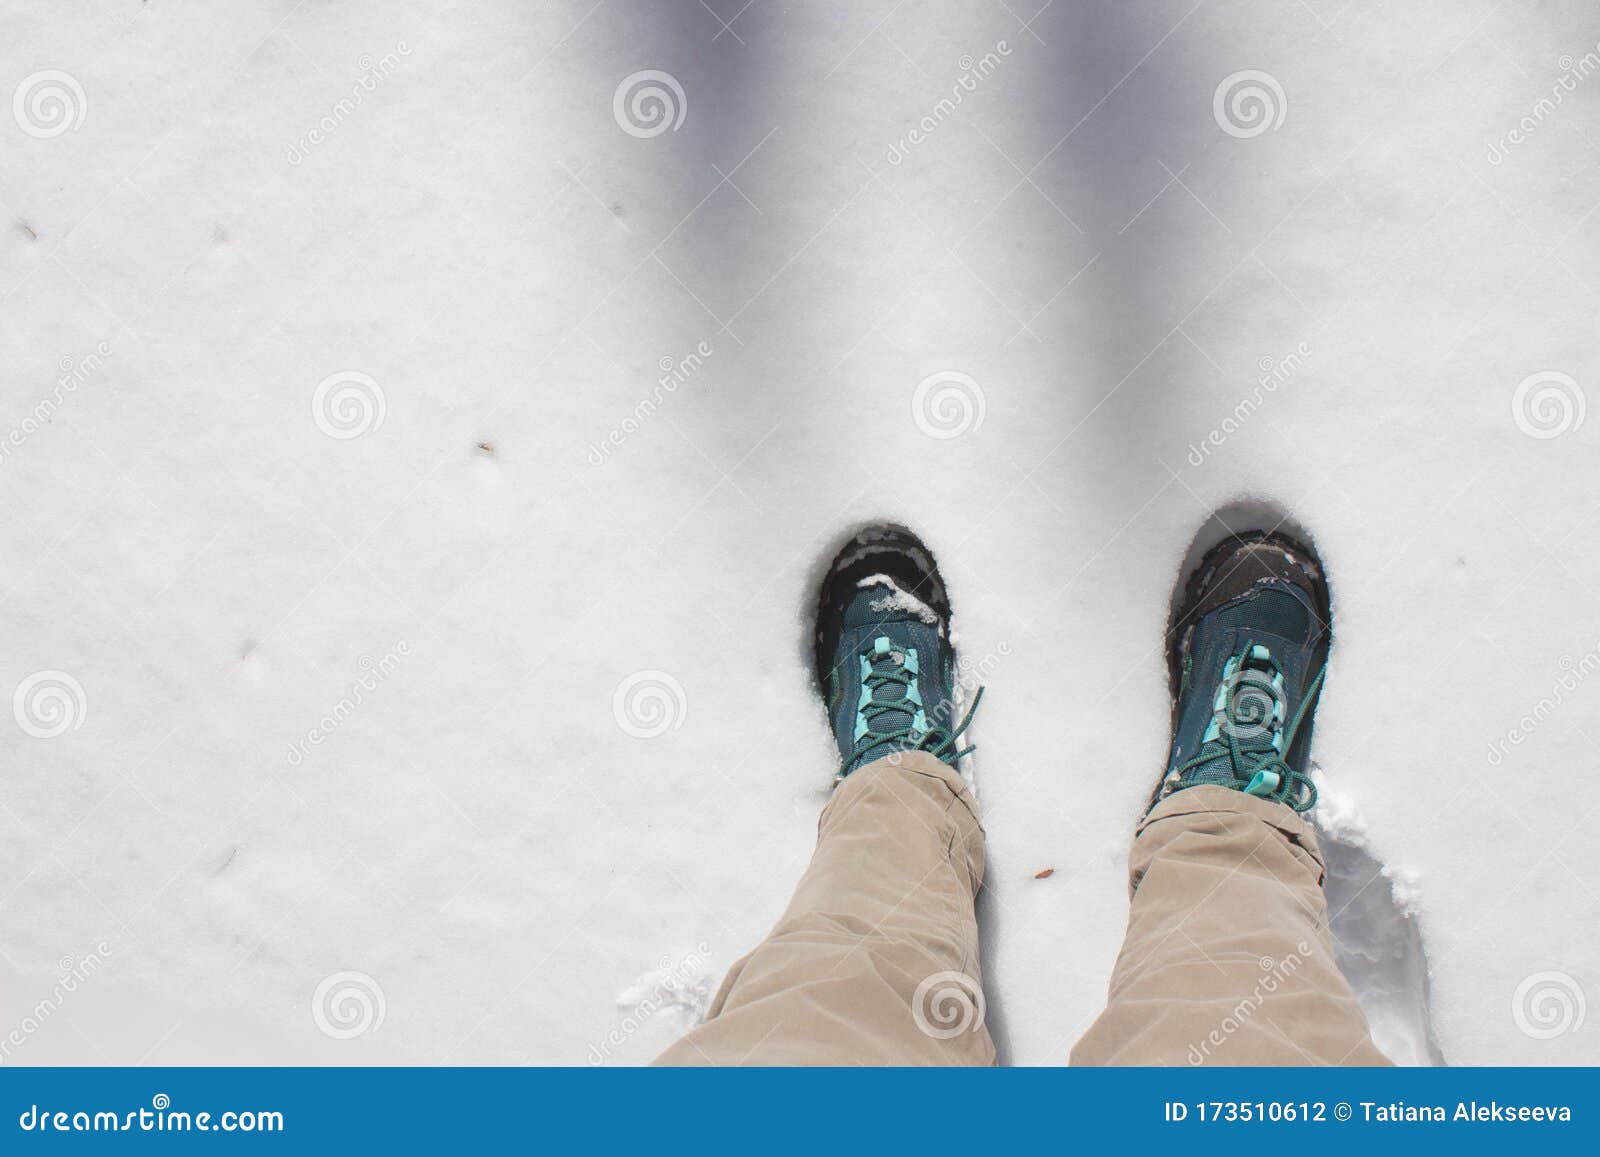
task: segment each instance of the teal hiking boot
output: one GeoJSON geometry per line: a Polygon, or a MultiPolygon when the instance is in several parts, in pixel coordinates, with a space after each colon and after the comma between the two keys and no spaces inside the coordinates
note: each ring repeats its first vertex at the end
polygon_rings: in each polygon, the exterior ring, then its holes
{"type": "Polygon", "coordinates": [[[1318,797],[1307,770],[1314,709],[1324,678],[1331,637],[1330,598],[1322,567],[1312,550],[1280,533],[1254,532],[1232,537],[1208,552],[1187,582],[1169,640],[1169,665],[1174,697],[1173,740],[1166,772],[1151,802],[1151,806],[1175,792],[1202,784],[1216,784],[1307,812],[1318,797]]]}
{"type": "Polygon", "coordinates": [[[959,721],[954,651],[950,641],[950,606],[931,553],[913,533],[900,526],[881,523],[859,532],[836,557],[822,585],[816,627],[816,672],[842,762],[837,778],[842,779],[866,764],[898,751],[925,750],[953,768],[973,749],[958,746],[982,691],[959,721]]]}

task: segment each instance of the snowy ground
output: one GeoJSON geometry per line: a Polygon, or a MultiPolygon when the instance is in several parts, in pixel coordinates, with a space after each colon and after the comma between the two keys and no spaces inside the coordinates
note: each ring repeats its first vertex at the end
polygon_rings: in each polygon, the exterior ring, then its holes
{"type": "Polygon", "coordinates": [[[1600,1062],[1600,946],[1595,739],[1600,737],[1600,419],[1583,414],[1600,381],[1600,18],[1589,1],[872,0],[851,5],[740,0],[383,3],[379,0],[9,0],[1,5],[0,281],[0,690],[14,698],[0,789],[0,1036],[3,1061],[645,1062],[691,1020],[722,973],[774,920],[808,854],[834,759],[804,661],[816,571],[851,526],[885,514],[913,524],[942,557],[966,658],[987,680],[976,769],[992,853],[984,914],[991,1021],[1008,1062],[1057,1064],[1099,1008],[1125,919],[1125,843],[1168,744],[1161,632],[1177,566],[1210,511],[1245,494],[1277,503],[1314,532],[1334,580],[1338,640],[1316,736],[1329,822],[1389,873],[1368,891],[1419,913],[1438,1047],[1450,1063],[1600,1062]]]}

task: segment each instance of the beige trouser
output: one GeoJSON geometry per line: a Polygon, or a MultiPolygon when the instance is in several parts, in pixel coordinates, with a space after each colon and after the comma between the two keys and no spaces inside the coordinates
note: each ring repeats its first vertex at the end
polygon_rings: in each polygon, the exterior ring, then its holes
{"type": "MultiPolygon", "coordinates": [[[[983,832],[960,776],[924,752],[891,755],[846,778],[821,816],[817,849],[787,911],[763,943],[731,968],[704,1022],[660,1056],[658,1065],[958,1065],[995,1063],[995,1050],[985,1024],[974,901],[983,876],[983,832]]],[[[1185,789],[1162,803],[1140,824],[1131,856],[1132,901],[1127,935],[1111,979],[1109,1006],[1071,1053],[1074,1064],[1386,1064],[1371,1041],[1363,1013],[1333,959],[1323,887],[1324,867],[1311,826],[1286,807],[1219,787],[1185,789]]]]}

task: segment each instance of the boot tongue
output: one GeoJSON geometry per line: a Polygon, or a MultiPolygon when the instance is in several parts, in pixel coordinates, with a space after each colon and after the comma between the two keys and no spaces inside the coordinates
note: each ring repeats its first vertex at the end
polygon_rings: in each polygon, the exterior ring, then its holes
{"type": "MultiPolygon", "coordinates": [[[[843,624],[847,630],[858,628],[882,628],[884,633],[864,639],[863,657],[871,675],[898,675],[904,671],[905,656],[904,649],[911,625],[924,621],[911,606],[922,606],[882,575],[862,581],[855,597],[845,609],[843,624]]],[[[904,730],[914,724],[914,710],[909,706],[903,710],[873,710],[870,726],[874,732],[886,733],[904,730]]],[[[875,682],[869,693],[876,704],[898,703],[907,699],[907,688],[899,682],[875,682]]],[[[871,754],[869,760],[889,751],[886,744],[883,752],[871,754]]]]}
{"type": "MultiPolygon", "coordinates": [[[[1215,693],[1223,701],[1218,706],[1229,714],[1221,718],[1213,717],[1216,734],[1202,745],[1199,754],[1211,756],[1190,769],[1184,776],[1185,783],[1237,786],[1252,773],[1248,766],[1235,767],[1231,750],[1230,735],[1243,747],[1258,749],[1284,726],[1283,713],[1286,707],[1281,691],[1274,693],[1275,667],[1255,654],[1245,656],[1242,665],[1215,693]]],[[[1254,648],[1258,654],[1265,648],[1254,648]]]]}

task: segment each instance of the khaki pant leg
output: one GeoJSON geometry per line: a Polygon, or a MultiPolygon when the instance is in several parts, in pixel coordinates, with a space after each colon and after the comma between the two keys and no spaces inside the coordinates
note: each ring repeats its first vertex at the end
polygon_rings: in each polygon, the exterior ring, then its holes
{"type": "Polygon", "coordinates": [[[786,912],[761,945],[733,966],[715,998],[707,1020],[659,1057],[658,1065],[985,1065],[994,1063],[995,1049],[984,1023],[975,899],[982,882],[984,835],[960,775],[926,753],[907,751],[867,765],[842,782],[821,817],[817,848],[786,912]]]}
{"type": "Polygon", "coordinates": [[[1126,938],[1112,975],[1107,1009],[1073,1050],[1072,1063],[1085,1065],[1388,1065],[1372,1041],[1364,1014],[1334,959],[1323,882],[1326,869],[1311,825],[1287,806],[1210,784],[1183,790],[1161,802],[1139,826],[1130,860],[1131,906],[1126,938]]]}

